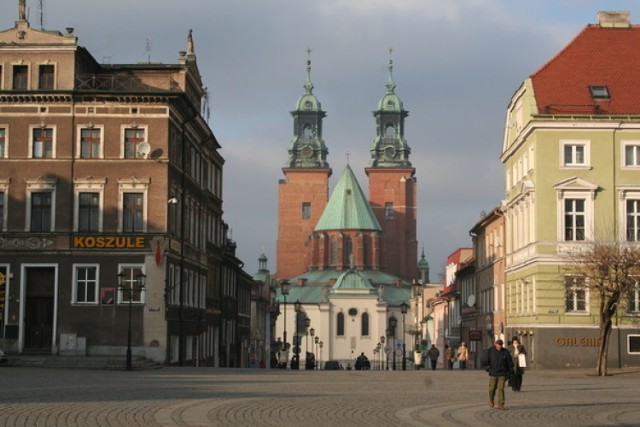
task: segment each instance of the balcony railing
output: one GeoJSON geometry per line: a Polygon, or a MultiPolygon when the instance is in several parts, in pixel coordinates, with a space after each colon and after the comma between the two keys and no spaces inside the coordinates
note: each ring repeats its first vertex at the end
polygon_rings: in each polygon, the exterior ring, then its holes
{"type": "Polygon", "coordinates": [[[107,75],[92,74],[88,75],[80,75],[76,76],[75,90],[84,91],[127,92],[146,92],[150,93],[157,92],[175,92],[181,90],[178,84],[171,77],[162,78],[153,80],[153,84],[146,83],[136,76],[112,74],[107,75]]]}

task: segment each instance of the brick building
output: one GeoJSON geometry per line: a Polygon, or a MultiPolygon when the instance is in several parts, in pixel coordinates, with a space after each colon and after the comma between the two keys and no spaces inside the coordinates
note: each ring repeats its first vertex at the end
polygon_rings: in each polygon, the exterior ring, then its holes
{"type": "Polygon", "coordinates": [[[6,278],[0,328],[6,348],[15,353],[124,354],[129,330],[134,354],[160,362],[177,363],[240,364],[242,335],[248,336],[251,278],[242,271],[242,263],[235,256],[235,244],[227,239],[227,227],[222,218],[222,170],[224,161],[218,151],[220,147],[202,112],[206,109],[206,93],[198,70],[191,31],[176,64],[149,63],[113,65],[99,64],[68,28],[66,33],[31,29],[21,0],[16,25],[0,33],[0,271],[6,278]]]}

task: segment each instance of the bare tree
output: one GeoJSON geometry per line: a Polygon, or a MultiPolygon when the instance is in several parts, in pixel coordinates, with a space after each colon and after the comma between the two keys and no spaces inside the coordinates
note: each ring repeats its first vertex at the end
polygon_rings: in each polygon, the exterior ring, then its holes
{"type": "Polygon", "coordinates": [[[616,242],[611,243],[595,242],[582,250],[572,254],[570,267],[573,274],[584,279],[584,286],[599,297],[599,315],[600,337],[597,365],[597,375],[602,376],[607,375],[607,356],[613,321],[620,306],[636,283],[640,276],[640,248],[637,244],[616,242]]]}

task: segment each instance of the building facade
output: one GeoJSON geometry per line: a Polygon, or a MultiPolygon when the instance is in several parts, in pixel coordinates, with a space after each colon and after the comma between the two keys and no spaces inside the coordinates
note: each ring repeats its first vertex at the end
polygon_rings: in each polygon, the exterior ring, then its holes
{"type": "Polygon", "coordinates": [[[134,354],[163,363],[190,364],[217,364],[227,347],[239,358],[242,333],[237,323],[248,325],[250,309],[250,285],[237,285],[247,281],[222,217],[222,170],[224,161],[219,152],[220,146],[203,115],[206,94],[198,69],[191,31],[176,64],[99,64],[68,28],[66,33],[32,29],[24,14],[24,3],[19,1],[19,15],[14,27],[0,32],[0,271],[6,280],[1,322],[4,344],[11,352],[28,353],[110,355],[124,355],[129,329],[134,354]],[[223,297],[230,301],[227,314],[231,327],[221,321],[223,297]]]}
{"type": "MultiPolygon", "coordinates": [[[[629,14],[600,12],[598,24],[588,25],[559,53],[523,83],[513,96],[508,108],[501,160],[504,166],[506,199],[503,205],[505,221],[505,247],[507,337],[518,335],[527,347],[531,365],[535,367],[577,367],[594,366],[599,344],[599,319],[596,297],[572,275],[567,266],[567,255],[595,241],[637,245],[640,201],[640,165],[637,154],[640,149],[640,86],[634,78],[640,65],[640,27],[630,23],[629,14]]],[[[638,365],[640,361],[640,308],[637,286],[620,307],[612,334],[608,360],[612,366],[638,365]]]]}

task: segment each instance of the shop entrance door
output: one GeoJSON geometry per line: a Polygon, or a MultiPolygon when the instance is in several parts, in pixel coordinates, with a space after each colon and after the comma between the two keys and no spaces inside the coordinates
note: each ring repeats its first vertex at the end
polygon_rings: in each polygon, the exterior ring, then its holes
{"type": "Polygon", "coordinates": [[[55,269],[52,267],[34,267],[26,269],[26,278],[24,324],[24,351],[36,351],[51,352],[53,335],[55,276],[55,269]]]}

